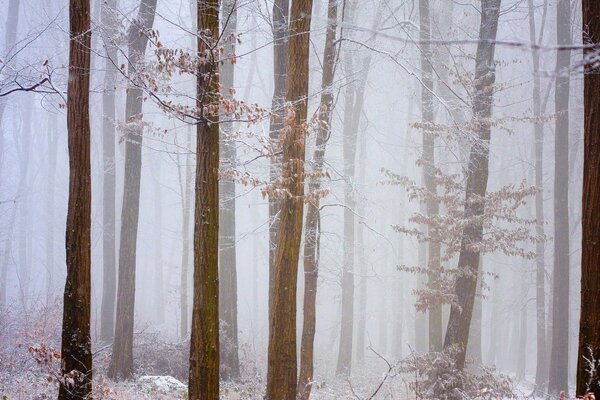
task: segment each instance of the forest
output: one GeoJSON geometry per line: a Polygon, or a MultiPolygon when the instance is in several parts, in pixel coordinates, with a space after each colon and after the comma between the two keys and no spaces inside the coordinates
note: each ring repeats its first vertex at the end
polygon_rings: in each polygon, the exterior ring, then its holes
{"type": "Polygon", "coordinates": [[[0,0],[0,400],[218,400],[332,400],[504,400],[508,399],[593,400],[600,394],[600,0],[0,0]]]}

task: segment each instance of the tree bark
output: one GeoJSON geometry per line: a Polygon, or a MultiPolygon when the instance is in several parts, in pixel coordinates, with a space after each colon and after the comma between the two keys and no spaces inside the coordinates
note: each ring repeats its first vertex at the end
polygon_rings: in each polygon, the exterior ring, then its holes
{"type": "MultiPolygon", "coordinates": [[[[142,118],[142,109],[143,95],[142,90],[136,87],[130,87],[127,92],[125,118],[127,123],[131,125],[126,132],[124,186],[121,217],[116,319],[112,356],[107,375],[112,379],[118,380],[131,378],[134,370],[133,359],[133,340],[135,293],[136,256],[142,158],[142,142],[143,128],[139,123],[142,118]]],[[[130,27],[128,34],[129,43],[128,66],[130,75],[134,74],[136,69],[135,63],[144,56],[148,37],[140,32],[151,28],[154,20],[157,0],[141,0],[137,18],[130,27]]]]}
{"type": "MultiPolygon", "coordinates": [[[[298,399],[303,400],[308,400],[312,389],[314,361],[314,342],[316,323],[316,302],[318,278],[320,242],[320,198],[318,194],[308,203],[304,237],[304,250],[303,261],[305,282],[304,287],[303,312],[303,329],[302,333],[300,369],[298,385],[298,399]]],[[[318,116],[319,123],[312,163],[314,176],[309,184],[309,193],[317,193],[321,188],[321,176],[323,172],[324,158],[327,141],[331,132],[331,125],[334,101],[332,88],[336,64],[336,51],[335,46],[337,26],[337,0],[328,0],[328,21],[323,58],[323,69],[321,87],[322,91],[318,116]]]]}
{"type": "MultiPolygon", "coordinates": [[[[554,259],[552,309],[552,344],[550,358],[549,383],[548,390],[550,394],[557,394],[561,391],[568,393],[568,349],[569,327],[569,255],[570,251],[569,238],[569,211],[568,207],[569,179],[569,105],[570,83],[569,71],[571,51],[566,50],[557,51],[555,93],[555,166],[554,189],[554,259]]],[[[571,0],[557,0],[557,39],[558,45],[571,45],[571,0]]]]}
{"type": "Polygon", "coordinates": [[[219,82],[218,68],[219,24],[219,0],[199,0],[197,9],[198,35],[197,49],[198,57],[207,57],[207,62],[199,64],[197,78],[197,106],[198,110],[208,107],[207,115],[203,110],[197,126],[197,152],[195,194],[194,257],[194,293],[190,350],[189,383],[189,400],[219,400],[219,273],[218,264],[219,242],[219,125],[218,104],[219,82]]]}
{"type": "MultiPolygon", "coordinates": [[[[240,375],[238,348],[237,272],[236,247],[236,187],[234,179],[221,179],[220,184],[220,240],[219,244],[220,314],[222,323],[223,335],[221,346],[221,377],[225,380],[238,380],[240,375]]],[[[221,66],[220,76],[224,97],[228,97],[228,91],[234,87],[234,65],[233,58],[235,54],[237,23],[237,9],[236,0],[227,0],[222,3],[222,13],[223,33],[226,60],[221,66]]],[[[233,134],[233,122],[226,122],[221,124],[221,156],[227,168],[235,168],[236,158],[236,143],[234,139],[227,136],[233,134]]]]}
{"type": "MultiPolygon", "coordinates": [[[[584,88],[584,164],[582,215],[582,260],[581,283],[581,308],[577,370],[577,396],[582,396],[589,392],[600,394],[600,370],[598,361],[600,353],[600,274],[598,268],[600,264],[600,220],[598,216],[600,209],[600,175],[597,168],[600,163],[600,98],[600,68],[596,65],[588,65],[585,71],[584,88]],[[594,365],[590,365],[589,360],[595,360],[594,365]]],[[[600,2],[592,0],[583,0],[583,44],[600,44],[600,2]]],[[[597,49],[584,52],[587,57],[597,53],[597,49]]]]}
{"type": "Polygon", "coordinates": [[[61,362],[61,372],[65,375],[78,370],[82,375],[76,378],[73,385],[60,384],[58,400],[79,400],[88,398],[92,389],[92,359],[90,329],[91,299],[91,177],[89,103],[91,30],[89,0],[71,0],[69,10],[70,31],[69,74],[67,94],[67,115],[69,162],[69,193],[66,229],[66,255],[67,275],[64,293],[61,362]]]}
{"type": "Polygon", "coordinates": [[[269,329],[268,362],[266,399],[271,400],[281,400],[294,399],[296,395],[297,380],[296,371],[297,356],[296,351],[296,302],[297,278],[303,216],[304,188],[304,168],[308,88],[309,68],[310,28],[313,0],[293,0],[290,17],[288,52],[288,68],[286,101],[289,108],[286,112],[289,129],[282,132],[282,144],[283,154],[282,175],[288,195],[281,199],[280,226],[277,236],[277,248],[275,257],[272,307],[269,329]]]}
{"type": "Polygon", "coordinates": [[[489,169],[489,146],[491,134],[491,121],[495,80],[495,43],[497,32],[501,0],[481,0],[481,20],[478,46],[477,46],[474,95],[473,104],[473,120],[475,139],[471,146],[466,181],[466,197],[464,217],[468,219],[479,219],[465,227],[462,238],[457,270],[462,272],[456,277],[454,290],[459,304],[451,307],[444,345],[445,351],[456,346],[455,365],[460,371],[464,368],[466,351],[476,290],[480,253],[471,247],[482,240],[483,226],[479,218],[484,212],[483,199],[486,195],[489,169]]]}
{"type": "MultiPolygon", "coordinates": [[[[274,70],[274,88],[272,100],[269,133],[270,140],[274,143],[278,143],[281,131],[284,127],[284,107],[286,95],[286,85],[288,58],[288,42],[289,0],[274,0],[272,12],[273,24],[274,70]]],[[[279,227],[281,205],[279,199],[275,196],[269,196],[269,320],[272,316],[274,291],[276,244],[279,227]]],[[[270,180],[273,184],[281,174],[281,156],[274,155],[271,161],[270,168],[270,180]]]]}
{"type": "MultiPolygon", "coordinates": [[[[104,81],[104,91],[102,97],[102,103],[103,117],[102,121],[103,143],[103,229],[102,234],[103,256],[103,277],[100,322],[100,340],[109,343],[114,339],[114,328],[116,293],[116,222],[115,211],[116,197],[115,126],[116,113],[115,106],[115,89],[117,74],[113,63],[118,63],[117,47],[115,46],[111,37],[103,37],[106,50],[104,81]]],[[[113,15],[116,11],[117,0],[108,0],[102,3],[102,12],[101,17],[104,28],[109,34],[116,29],[116,22],[113,15]]]]}

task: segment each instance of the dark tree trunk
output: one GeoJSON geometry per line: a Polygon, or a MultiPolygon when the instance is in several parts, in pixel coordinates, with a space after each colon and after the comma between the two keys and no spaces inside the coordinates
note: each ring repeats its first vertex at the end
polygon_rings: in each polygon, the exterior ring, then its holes
{"type": "Polygon", "coordinates": [[[467,356],[475,365],[481,365],[482,361],[482,310],[483,283],[482,279],[483,271],[483,256],[480,256],[478,269],[479,273],[477,280],[476,299],[475,297],[472,319],[469,334],[469,340],[467,348],[467,356]]]}
{"type": "MultiPolygon", "coordinates": [[[[434,151],[435,145],[434,135],[428,127],[434,123],[433,78],[432,54],[429,42],[431,40],[430,9],[429,0],[419,0],[420,26],[420,36],[422,81],[421,92],[423,132],[423,148],[422,153],[424,181],[427,191],[435,195],[437,191],[437,186],[434,179],[435,155],[434,151]]],[[[430,304],[428,309],[429,329],[429,351],[437,352],[442,350],[442,303],[430,304]]],[[[429,242],[427,255],[428,285],[430,289],[438,289],[440,276],[440,243],[434,240],[429,242]]],[[[439,203],[431,197],[426,204],[426,211],[428,216],[439,214],[439,203]]]]}
{"type": "MultiPolygon", "coordinates": [[[[194,242],[194,289],[190,351],[189,382],[189,400],[219,400],[219,273],[218,269],[219,237],[219,111],[208,111],[210,114],[201,114],[202,120],[197,123],[197,153],[195,191],[194,242]]],[[[205,107],[218,110],[219,79],[218,72],[219,18],[219,0],[199,0],[197,9],[198,45],[198,56],[209,53],[207,62],[199,65],[197,73],[197,107],[200,111],[205,107]]]]}
{"type": "MultiPolygon", "coordinates": [[[[555,93],[555,166],[554,189],[554,256],[552,310],[552,344],[550,358],[549,383],[548,390],[550,394],[557,394],[561,391],[568,393],[568,349],[569,327],[569,232],[569,211],[568,207],[569,169],[569,104],[570,82],[569,72],[571,54],[570,50],[557,51],[555,93]]],[[[557,39],[558,45],[571,45],[571,0],[557,0],[557,39]]]]}
{"type": "MultiPolygon", "coordinates": [[[[286,93],[286,83],[288,59],[288,38],[289,0],[274,0],[272,13],[273,23],[274,69],[274,88],[272,100],[270,125],[269,132],[270,140],[274,143],[278,143],[281,131],[284,126],[284,108],[286,93]]],[[[269,219],[270,223],[269,230],[269,319],[271,319],[273,307],[274,287],[275,272],[274,267],[277,248],[277,234],[279,229],[280,213],[281,206],[280,201],[276,196],[269,196],[269,219]]],[[[273,156],[270,167],[270,181],[275,182],[281,175],[281,156],[273,156]]]]}
{"type": "MultiPolygon", "coordinates": [[[[133,373],[133,341],[135,289],[136,255],[142,159],[142,139],[143,129],[141,125],[143,95],[142,90],[136,87],[131,87],[127,90],[125,120],[131,125],[126,132],[125,155],[124,185],[121,219],[116,317],[116,322],[111,361],[107,374],[111,378],[116,380],[132,378],[133,373]]],[[[128,32],[129,46],[129,73],[133,74],[136,68],[135,63],[144,56],[148,37],[140,31],[151,28],[154,20],[157,0],[142,0],[138,12],[137,18],[130,27],[128,32]]]]}
{"type": "MultiPolygon", "coordinates": [[[[320,198],[318,194],[307,206],[307,212],[304,236],[304,253],[303,257],[305,283],[304,288],[303,311],[303,327],[301,345],[301,353],[298,396],[299,400],[308,400],[312,389],[314,361],[314,342],[316,323],[316,302],[318,278],[320,240],[320,198]]],[[[322,90],[318,117],[319,123],[312,163],[314,168],[312,172],[315,176],[309,184],[309,193],[317,193],[321,188],[320,179],[323,172],[324,158],[327,140],[331,132],[331,125],[333,109],[333,90],[332,86],[335,72],[336,60],[335,44],[337,25],[337,0],[328,0],[328,20],[323,59],[323,70],[321,86],[322,90]]]]}
{"type": "MultiPolygon", "coordinates": [[[[481,0],[481,20],[478,46],[477,46],[474,95],[473,104],[473,122],[475,139],[471,146],[466,181],[466,199],[464,217],[471,219],[484,215],[484,204],[482,200],[486,194],[487,188],[489,164],[489,147],[491,132],[491,120],[493,103],[495,79],[495,43],[497,32],[501,0],[481,0]]],[[[462,271],[456,278],[454,290],[459,306],[452,304],[443,348],[447,350],[454,346],[459,347],[455,357],[455,366],[460,370],[464,368],[466,351],[476,290],[480,253],[470,247],[482,241],[483,227],[481,221],[467,225],[463,232],[457,270],[462,271]]]]}
{"type": "Polygon", "coordinates": [[[78,400],[87,399],[92,390],[92,359],[90,329],[91,299],[91,180],[89,102],[91,30],[89,0],[71,0],[69,10],[70,32],[69,75],[67,97],[67,115],[69,162],[69,193],[66,232],[66,255],[67,275],[64,293],[61,363],[61,371],[65,376],[75,370],[81,373],[81,377],[76,377],[72,386],[61,383],[58,396],[59,400],[78,400]]]}
{"type": "MultiPolygon", "coordinates": [[[[223,179],[220,183],[220,229],[219,242],[220,316],[222,323],[223,336],[221,344],[221,377],[225,380],[237,380],[240,376],[238,349],[238,329],[236,251],[236,221],[235,217],[236,209],[236,187],[234,179],[223,179]]],[[[225,54],[226,58],[234,57],[237,39],[235,35],[237,28],[237,6],[235,0],[223,1],[222,19],[225,54]]],[[[226,168],[235,168],[236,158],[235,139],[227,137],[233,133],[233,123],[226,122],[221,124],[221,156],[226,168]]],[[[224,96],[228,97],[229,90],[234,87],[234,64],[232,59],[226,59],[221,66],[220,76],[224,96]]]]}
{"type": "Polygon", "coordinates": [[[274,266],[275,272],[272,295],[272,308],[269,329],[268,362],[266,399],[271,400],[282,400],[295,399],[297,383],[296,324],[297,309],[296,304],[297,278],[303,218],[304,186],[304,168],[308,88],[309,68],[310,28],[313,0],[293,0],[290,17],[288,52],[288,66],[286,107],[293,107],[293,118],[289,120],[290,128],[282,137],[283,160],[282,167],[282,176],[289,194],[281,200],[280,227],[277,236],[277,247],[274,266]]]}
{"type": "MultiPolygon", "coordinates": [[[[598,169],[600,161],[600,68],[596,65],[591,65],[586,67],[584,82],[584,164],[582,218],[582,236],[581,309],[577,371],[577,396],[584,396],[588,391],[600,395],[600,366],[598,361],[600,353],[600,272],[597,268],[600,264],[600,220],[598,216],[600,212],[600,175],[598,169]],[[596,360],[594,365],[590,365],[588,360],[596,360]]],[[[600,44],[600,2],[593,0],[583,0],[583,14],[584,44],[600,44]]],[[[587,52],[586,55],[594,54],[597,50],[587,52]]]]}
{"type": "MultiPolygon", "coordinates": [[[[100,322],[100,341],[110,343],[114,336],[114,324],[116,293],[116,223],[115,210],[116,198],[115,131],[115,89],[117,74],[113,63],[118,64],[117,48],[113,43],[113,37],[103,37],[106,53],[104,83],[104,91],[102,97],[103,118],[102,122],[103,142],[103,218],[102,242],[103,246],[103,277],[100,322]]],[[[102,23],[107,33],[111,34],[116,28],[116,22],[114,16],[116,9],[116,0],[108,0],[102,3],[102,23]]]]}

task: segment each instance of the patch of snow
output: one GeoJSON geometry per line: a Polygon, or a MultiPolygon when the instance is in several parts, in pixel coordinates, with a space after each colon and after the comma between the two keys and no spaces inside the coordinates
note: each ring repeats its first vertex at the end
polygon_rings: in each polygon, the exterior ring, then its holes
{"type": "Polygon", "coordinates": [[[137,381],[138,385],[146,392],[151,392],[163,394],[176,394],[183,393],[187,392],[187,386],[175,378],[171,376],[141,376],[137,381]]]}

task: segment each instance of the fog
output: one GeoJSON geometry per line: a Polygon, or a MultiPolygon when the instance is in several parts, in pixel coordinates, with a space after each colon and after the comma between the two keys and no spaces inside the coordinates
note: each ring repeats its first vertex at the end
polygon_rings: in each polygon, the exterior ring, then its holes
{"type": "MultiPolygon", "coordinates": [[[[286,177],[286,123],[302,114],[300,103],[308,106],[301,142],[306,142],[302,179],[302,231],[297,260],[296,330],[291,347],[296,347],[298,374],[303,356],[306,240],[313,244],[317,274],[312,398],[406,399],[415,398],[559,398],[559,391],[575,397],[579,343],[584,127],[582,2],[563,0],[451,0],[295,1],[312,4],[309,38],[308,95],[287,104],[277,96],[274,10],[286,0],[221,0],[220,31],[226,32],[216,41],[223,98],[216,122],[220,119],[219,226],[207,226],[207,232],[219,232],[221,398],[286,399],[267,387],[272,338],[289,333],[269,330],[271,310],[292,305],[282,297],[269,298],[276,268],[295,274],[278,232],[293,232],[281,215],[296,198],[286,177]],[[448,361],[462,372],[460,330],[448,332],[453,312],[468,320],[465,374],[458,385],[438,369],[448,361]],[[493,22],[480,25],[483,15],[493,15],[496,3],[500,5],[496,37],[485,36],[493,22]],[[328,24],[336,23],[333,60],[324,57],[328,24]],[[435,389],[444,378],[463,389],[461,397],[435,389]],[[306,230],[310,206],[319,209],[316,233],[306,230]],[[334,67],[331,85],[323,86],[323,72],[330,61],[334,67]],[[243,111],[225,112],[227,98],[243,111]],[[332,4],[338,7],[336,21],[327,18],[332,4]],[[325,128],[324,143],[318,144],[320,126],[325,128]],[[476,194],[484,176],[483,197],[476,194]],[[269,208],[285,204],[274,216],[269,208]],[[331,94],[331,103],[323,102],[322,94],[331,94]],[[323,121],[324,104],[331,108],[323,121]],[[492,65],[484,60],[490,50],[492,65]]],[[[95,398],[185,398],[175,389],[152,391],[140,383],[143,376],[172,376],[187,385],[190,334],[194,335],[195,280],[209,279],[199,268],[201,227],[207,220],[198,217],[197,130],[203,118],[190,117],[198,101],[194,61],[198,32],[196,0],[157,0],[153,23],[145,27],[139,0],[92,0],[89,107],[91,171],[91,288],[90,323],[95,398]],[[127,332],[121,349],[117,337],[133,322],[133,371],[120,370],[114,354],[127,358],[127,332]],[[139,216],[135,216],[136,171],[124,161],[140,147],[139,216]],[[129,261],[136,293],[119,280],[129,261]],[[142,101],[141,115],[127,108],[139,90],[142,101]],[[138,60],[132,51],[138,38],[146,39],[138,60]],[[125,309],[134,305],[133,321],[125,309]],[[181,49],[171,60],[170,49],[181,49]],[[114,160],[106,150],[114,145],[114,160]]],[[[0,393],[10,399],[52,398],[64,382],[60,359],[48,361],[38,354],[60,350],[65,282],[67,278],[65,231],[69,193],[68,102],[69,72],[69,5],[67,1],[0,0],[0,95],[0,393]]],[[[287,381],[275,376],[273,385],[285,386],[287,381]]]]}

